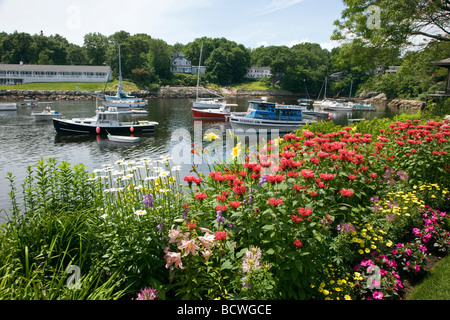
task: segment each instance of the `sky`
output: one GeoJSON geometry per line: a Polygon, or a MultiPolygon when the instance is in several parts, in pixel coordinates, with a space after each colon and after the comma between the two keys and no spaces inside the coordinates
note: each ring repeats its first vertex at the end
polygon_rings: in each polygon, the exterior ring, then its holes
{"type": "Polygon", "coordinates": [[[163,40],[172,45],[176,43],[186,44],[204,36],[211,38],[225,38],[249,48],[273,45],[277,46],[284,45],[290,47],[298,43],[307,42],[319,43],[322,47],[330,50],[339,44],[329,39],[334,29],[333,22],[340,17],[344,6],[341,0],[145,0],[0,0],[0,31],[11,33],[15,31],[38,35],[41,31],[47,36],[58,34],[64,37],[71,43],[82,45],[84,34],[96,32],[108,36],[123,29],[131,34],[144,33],[154,38],[163,40]]]}

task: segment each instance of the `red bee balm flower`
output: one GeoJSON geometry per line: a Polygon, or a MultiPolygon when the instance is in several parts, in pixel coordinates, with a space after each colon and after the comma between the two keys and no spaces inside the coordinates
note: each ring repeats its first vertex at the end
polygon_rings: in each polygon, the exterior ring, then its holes
{"type": "Polygon", "coordinates": [[[283,203],[283,200],[278,198],[272,198],[268,199],[268,201],[269,205],[274,206],[274,207],[279,205],[283,203]]]}
{"type": "Polygon", "coordinates": [[[205,198],[206,200],[207,195],[204,193],[199,193],[195,195],[195,198],[200,201],[204,200],[205,198]]]}
{"type": "Polygon", "coordinates": [[[218,240],[225,240],[227,236],[229,233],[225,231],[217,231],[215,234],[215,239],[218,240]]]}
{"type": "Polygon", "coordinates": [[[293,243],[297,248],[298,249],[302,246],[302,242],[298,239],[296,239],[293,243]]]}
{"type": "Polygon", "coordinates": [[[344,189],[344,188],[340,190],[340,193],[345,197],[349,197],[353,195],[354,194],[353,190],[349,189],[344,189]]]}

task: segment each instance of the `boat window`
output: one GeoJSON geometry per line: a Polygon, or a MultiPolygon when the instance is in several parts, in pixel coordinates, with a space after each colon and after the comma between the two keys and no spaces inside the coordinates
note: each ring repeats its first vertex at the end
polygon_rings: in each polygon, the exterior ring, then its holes
{"type": "Polygon", "coordinates": [[[255,103],[250,103],[249,108],[249,109],[254,110],[258,109],[257,108],[257,104],[255,103]]]}
{"type": "Polygon", "coordinates": [[[263,110],[267,111],[268,110],[268,106],[264,104],[260,104],[258,108],[258,110],[260,110],[265,111],[263,110]]]}

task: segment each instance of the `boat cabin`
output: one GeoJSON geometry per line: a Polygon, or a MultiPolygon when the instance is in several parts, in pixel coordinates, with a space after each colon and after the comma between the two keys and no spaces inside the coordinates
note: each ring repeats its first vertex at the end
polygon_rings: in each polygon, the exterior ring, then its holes
{"type": "Polygon", "coordinates": [[[290,105],[282,105],[276,103],[251,101],[249,105],[246,117],[249,118],[254,118],[272,120],[295,121],[302,121],[302,109],[300,106],[290,105]]]}

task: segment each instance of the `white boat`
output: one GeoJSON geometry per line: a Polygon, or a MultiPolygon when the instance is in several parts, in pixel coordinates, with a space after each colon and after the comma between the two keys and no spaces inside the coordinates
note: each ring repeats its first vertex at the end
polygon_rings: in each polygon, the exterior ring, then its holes
{"type": "Polygon", "coordinates": [[[116,135],[112,135],[108,133],[108,135],[107,136],[109,141],[123,143],[134,143],[138,142],[140,138],[139,137],[127,136],[116,135]]]}
{"type": "Polygon", "coordinates": [[[31,114],[35,119],[37,121],[43,121],[50,120],[54,118],[61,118],[62,116],[63,115],[56,110],[50,110],[46,108],[41,112],[32,112],[31,114]]]}
{"type": "Polygon", "coordinates": [[[17,103],[0,103],[0,111],[16,111],[17,109],[17,103]]]}
{"type": "Polygon", "coordinates": [[[291,132],[296,130],[307,124],[317,122],[316,120],[311,117],[303,117],[302,107],[293,105],[284,105],[271,102],[254,101],[250,101],[248,109],[246,113],[233,113],[227,118],[233,129],[243,129],[241,130],[255,129],[255,133],[261,129],[272,130],[277,130],[280,132],[291,132]]]}
{"type": "Polygon", "coordinates": [[[123,100],[112,100],[102,101],[102,104],[106,107],[114,107],[122,109],[135,108],[141,108],[147,106],[147,101],[136,101],[125,99],[123,100]]]}
{"type": "Polygon", "coordinates": [[[197,73],[196,99],[193,103],[193,108],[196,109],[220,109],[227,106],[231,107],[234,106],[238,106],[235,104],[228,104],[224,99],[223,101],[224,98],[214,92],[210,91],[206,89],[205,90],[217,96],[217,98],[199,98],[199,91],[200,73],[200,69],[202,58],[203,43],[202,42],[200,53],[199,63],[199,67],[197,73]]]}
{"type": "Polygon", "coordinates": [[[220,109],[214,108],[205,109],[201,108],[193,108],[191,109],[193,114],[194,119],[200,119],[221,120],[225,120],[227,116],[231,116],[231,110],[229,105],[225,105],[218,108],[220,109]]]}
{"type": "Polygon", "coordinates": [[[324,106],[323,109],[327,110],[336,111],[352,111],[354,107],[354,104],[350,102],[348,103],[346,103],[342,101],[332,101],[324,106]]]}
{"type": "Polygon", "coordinates": [[[153,133],[154,129],[158,122],[150,121],[121,121],[120,118],[123,114],[123,112],[119,112],[116,108],[110,107],[106,110],[102,107],[99,107],[99,109],[94,117],[90,118],[58,119],[52,118],[55,130],[59,133],[74,134],[104,134],[108,133],[115,134],[120,134],[153,133]]]}
{"type": "MultiPolygon", "coordinates": [[[[103,103],[107,107],[122,107],[121,103],[127,104],[134,103],[139,103],[139,105],[133,105],[136,107],[142,107],[147,105],[147,102],[142,99],[143,98],[139,98],[132,96],[128,96],[125,91],[122,84],[121,62],[120,49],[120,45],[118,46],[119,60],[119,84],[118,86],[116,95],[113,96],[109,95],[105,95],[105,99],[108,103],[113,102],[117,102],[117,104],[115,104],[111,105],[103,103]]],[[[127,107],[129,106],[125,106],[123,107],[127,107]]]]}

